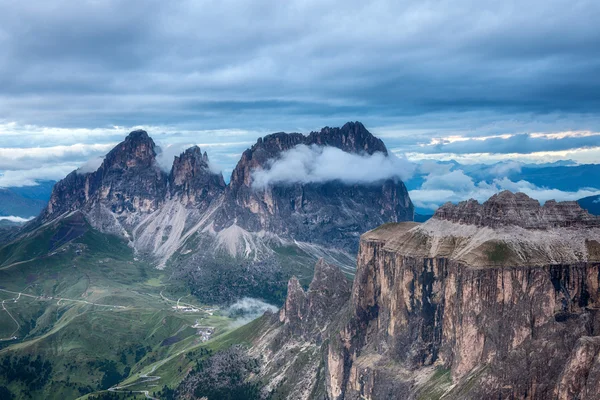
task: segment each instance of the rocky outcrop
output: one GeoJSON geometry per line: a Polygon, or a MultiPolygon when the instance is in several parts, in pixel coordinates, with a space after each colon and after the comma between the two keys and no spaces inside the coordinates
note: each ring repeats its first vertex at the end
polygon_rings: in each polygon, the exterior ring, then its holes
{"type": "Polygon", "coordinates": [[[101,165],[96,171],[89,173],[74,171],[55,185],[48,205],[38,220],[43,222],[51,220],[68,212],[79,210],[90,213],[100,213],[99,209],[103,209],[118,216],[137,212],[148,213],[156,210],[164,203],[167,187],[167,176],[156,164],[156,145],[144,130],[138,130],[130,133],[125,140],[108,153],[101,165]]]}
{"type": "Polygon", "coordinates": [[[266,315],[262,317],[262,324],[255,334],[256,338],[249,352],[251,356],[261,358],[261,367],[257,377],[261,382],[265,382],[263,393],[265,398],[314,399],[324,399],[326,395],[324,376],[323,349],[326,348],[333,323],[339,320],[347,305],[351,294],[350,283],[339,268],[320,259],[315,265],[313,278],[307,290],[303,289],[298,280],[294,276],[289,280],[287,298],[278,315],[266,315]]]}
{"type": "Polygon", "coordinates": [[[233,173],[222,211],[215,219],[215,229],[220,230],[235,224],[250,232],[267,231],[296,240],[330,245],[354,253],[357,248],[359,234],[383,223],[413,220],[414,209],[405,186],[401,181],[392,179],[367,185],[361,184],[348,184],[337,181],[321,183],[291,183],[259,188],[253,187],[252,173],[259,169],[268,169],[270,161],[277,159],[283,152],[299,145],[314,145],[333,146],[347,152],[359,154],[372,154],[379,152],[388,155],[387,149],[381,140],[375,137],[359,122],[345,124],[342,128],[324,128],[318,132],[313,132],[306,136],[296,133],[276,133],[259,139],[256,144],[244,152],[233,173]]]}
{"type": "Polygon", "coordinates": [[[579,339],[599,334],[600,284],[600,256],[594,249],[600,238],[600,233],[595,220],[572,203],[551,203],[543,207],[523,194],[503,192],[481,205],[473,201],[445,207],[425,224],[387,224],[362,236],[350,309],[354,313],[328,349],[330,364],[328,390],[331,398],[384,398],[390,390],[398,394],[396,398],[416,398],[434,393],[447,399],[512,398],[542,399],[583,397],[587,390],[598,383],[596,378],[587,379],[596,355],[596,338],[579,339]],[[427,382],[436,379],[435,371],[448,371],[447,381],[428,387],[427,382]],[[397,373],[390,375],[391,364],[397,373]]]}
{"type": "Polygon", "coordinates": [[[293,335],[310,339],[321,341],[321,333],[326,331],[330,323],[337,317],[337,313],[346,303],[350,295],[350,284],[339,268],[320,259],[315,265],[313,279],[310,284],[307,293],[303,290],[297,278],[293,276],[289,281],[286,302],[280,311],[279,320],[285,325],[287,330],[293,335]]]}
{"type": "Polygon", "coordinates": [[[600,336],[594,337],[583,337],[578,340],[568,359],[559,379],[554,395],[559,400],[568,400],[572,399],[591,400],[597,399],[600,395],[600,336]]]}
{"type": "Polygon", "coordinates": [[[202,210],[207,208],[210,204],[214,200],[223,193],[226,187],[222,174],[211,171],[208,156],[206,152],[202,153],[198,146],[193,146],[180,155],[175,157],[169,177],[169,190],[172,197],[179,197],[180,201],[186,206],[194,206],[202,210]]]}
{"type": "Polygon", "coordinates": [[[600,218],[590,214],[575,201],[558,202],[551,200],[540,206],[539,202],[523,193],[513,193],[509,191],[504,191],[493,196],[482,204],[473,199],[461,202],[457,205],[446,203],[435,212],[434,218],[459,223],[494,228],[502,226],[517,226],[528,229],[546,229],[560,227],[581,227],[600,226],[600,218]]]}
{"type": "MultiPolygon", "coordinates": [[[[600,229],[591,218],[567,203],[551,203],[546,209],[522,194],[502,193],[480,206],[472,201],[449,207],[424,224],[409,223],[387,224],[362,235],[351,299],[327,325],[319,351],[323,370],[319,377],[326,399],[341,399],[588,399],[597,398],[600,381],[599,348],[600,328],[600,229]],[[516,216],[530,219],[510,225],[508,221],[516,216]],[[463,210],[470,208],[478,217],[471,217],[463,210]],[[507,216],[502,223],[497,223],[497,215],[507,216]],[[461,215],[457,222],[447,215],[461,215]],[[535,227],[547,218],[548,225],[535,227]]],[[[304,327],[310,324],[307,318],[307,295],[293,283],[292,297],[281,312],[283,327],[293,325],[296,340],[303,337],[304,327]]],[[[302,377],[286,375],[285,379],[300,381],[302,377]]]]}

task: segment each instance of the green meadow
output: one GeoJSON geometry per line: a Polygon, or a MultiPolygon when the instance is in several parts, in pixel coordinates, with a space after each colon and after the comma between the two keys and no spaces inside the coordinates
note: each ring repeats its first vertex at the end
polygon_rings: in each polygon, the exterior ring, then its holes
{"type": "Polygon", "coordinates": [[[144,398],[143,394],[136,392],[176,386],[203,353],[202,348],[215,349],[235,343],[244,342],[245,328],[231,332],[231,319],[221,314],[217,308],[198,303],[182,286],[170,283],[168,270],[160,271],[136,256],[126,242],[117,237],[98,233],[78,218],[72,218],[56,225],[44,227],[16,243],[6,245],[0,249],[0,357],[0,387],[5,387],[17,398],[46,399],[66,399],[85,398],[99,394],[114,386],[126,386],[121,393],[125,395],[132,391],[131,398],[144,398]],[[194,324],[215,328],[211,340],[203,342],[194,324]],[[145,374],[160,377],[151,382],[139,376],[145,374]]]}

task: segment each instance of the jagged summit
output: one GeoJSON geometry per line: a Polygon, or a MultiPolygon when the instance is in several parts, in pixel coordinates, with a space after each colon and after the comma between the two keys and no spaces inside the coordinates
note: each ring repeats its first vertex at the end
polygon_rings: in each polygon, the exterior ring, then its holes
{"type": "Polygon", "coordinates": [[[145,130],[134,130],[125,139],[107,154],[102,165],[104,169],[116,168],[127,169],[133,167],[138,167],[145,168],[152,167],[157,154],[155,143],[145,130]]]}
{"type": "Polygon", "coordinates": [[[307,144],[314,144],[337,147],[345,151],[353,153],[363,153],[372,154],[376,152],[381,152],[387,155],[388,151],[384,143],[365,128],[361,122],[356,121],[347,123],[340,128],[325,127],[318,132],[312,132],[308,135],[307,144]]]}
{"type": "Polygon", "coordinates": [[[125,141],[145,141],[152,140],[146,131],[142,129],[136,129],[138,130],[131,131],[125,139],[125,141]]]}
{"type": "Polygon", "coordinates": [[[329,146],[335,147],[350,153],[363,153],[372,154],[378,152],[388,155],[388,150],[383,142],[366,129],[361,122],[348,122],[340,128],[325,127],[318,131],[314,131],[306,135],[298,133],[286,133],[282,132],[274,133],[258,139],[254,145],[243,153],[241,158],[231,176],[231,184],[233,188],[252,185],[251,174],[254,169],[264,167],[268,161],[276,157],[283,152],[301,144],[308,146],[312,145],[329,146]]]}
{"type": "Polygon", "coordinates": [[[200,208],[204,208],[225,190],[226,186],[222,174],[213,172],[210,168],[208,156],[206,152],[202,153],[201,149],[197,146],[193,146],[174,158],[173,166],[169,176],[169,188],[171,196],[179,195],[182,202],[186,205],[194,204],[200,208]]]}
{"type": "Polygon", "coordinates": [[[305,292],[296,276],[289,280],[286,301],[279,314],[279,321],[284,323],[290,332],[317,340],[321,339],[320,335],[324,328],[329,325],[341,308],[350,297],[351,285],[342,272],[337,266],[328,263],[322,258],[315,263],[313,279],[305,292]]]}
{"type": "Polygon", "coordinates": [[[473,199],[461,202],[456,205],[447,202],[435,212],[433,218],[439,220],[445,220],[463,224],[492,227],[509,226],[513,225],[528,229],[545,229],[557,227],[585,227],[600,226],[600,218],[592,215],[580,207],[576,201],[557,202],[553,200],[547,201],[543,206],[536,200],[521,192],[515,193],[506,190],[492,196],[482,204],[473,199]]]}

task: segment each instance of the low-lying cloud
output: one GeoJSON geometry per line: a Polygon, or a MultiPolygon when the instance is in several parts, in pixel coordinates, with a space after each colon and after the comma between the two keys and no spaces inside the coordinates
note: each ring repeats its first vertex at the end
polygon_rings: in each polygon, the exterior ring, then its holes
{"type": "Polygon", "coordinates": [[[64,165],[55,165],[25,170],[7,170],[2,172],[0,176],[0,188],[12,187],[37,186],[39,180],[58,180],[63,178],[72,171],[76,169],[76,166],[69,164],[64,165]]]}
{"type": "Polygon", "coordinates": [[[509,190],[513,192],[522,192],[542,203],[553,199],[559,201],[575,201],[581,198],[600,194],[600,190],[592,188],[583,188],[576,191],[566,191],[538,186],[525,180],[513,181],[506,177],[494,179],[490,182],[482,181],[476,182],[461,170],[455,170],[450,172],[432,173],[426,176],[425,180],[419,189],[409,191],[409,195],[416,207],[434,211],[441,205],[447,202],[455,203],[473,198],[481,202],[485,201],[494,194],[504,190],[509,190]]]}
{"type": "Polygon", "coordinates": [[[367,184],[383,180],[396,178],[404,180],[408,179],[414,171],[414,165],[405,159],[391,154],[387,156],[382,153],[375,153],[371,155],[363,155],[348,153],[334,147],[311,145],[312,146],[299,145],[282,153],[279,158],[271,160],[265,169],[255,170],[252,175],[252,187],[259,189],[276,184],[313,183],[321,183],[329,181],[339,181],[350,184],[367,184]]]}
{"type": "Polygon", "coordinates": [[[17,216],[0,216],[0,221],[4,221],[5,220],[10,222],[17,223],[21,224],[29,221],[33,219],[34,217],[25,218],[17,216]]]}
{"type": "Polygon", "coordinates": [[[81,174],[91,173],[97,171],[98,169],[102,164],[104,160],[104,156],[99,156],[101,157],[96,157],[92,158],[86,162],[80,167],[76,171],[81,174]]]}
{"type": "Polygon", "coordinates": [[[243,325],[263,315],[266,311],[270,311],[274,313],[278,311],[277,307],[258,299],[245,297],[232,304],[227,310],[228,317],[235,318],[234,326],[239,326],[243,325]]]}

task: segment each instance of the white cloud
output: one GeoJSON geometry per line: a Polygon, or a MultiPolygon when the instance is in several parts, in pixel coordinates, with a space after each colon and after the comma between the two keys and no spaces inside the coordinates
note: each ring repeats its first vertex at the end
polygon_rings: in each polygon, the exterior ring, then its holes
{"type": "Polygon", "coordinates": [[[79,163],[92,157],[106,154],[117,143],[99,144],[86,144],[79,143],[67,146],[62,145],[47,147],[9,148],[8,147],[0,148],[0,170],[5,169],[15,170],[20,169],[29,169],[43,166],[47,164],[55,164],[67,162],[75,163],[79,163]]]}
{"type": "Polygon", "coordinates": [[[85,163],[77,169],[77,172],[81,174],[91,173],[96,171],[101,165],[104,159],[103,155],[100,157],[96,157],[92,158],[85,163]]]}
{"type": "Polygon", "coordinates": [[[5,220],[16,223],[23,223],[27,222],[31,220],[36,217],[34,217],[24,218],[16,216],[0,216],[0,221],[5,220]]]}
{"type": "Polygon", "coordinates": [[[414,165],[403,158],[392,155],[386,156],[382,153],[376,153],[372,155],[361,155],[348,153],[334,147],[311,146],[299,145],[282,153],[279,158],[271,160],[268,167],[264,169],[253,171],[253,188],[263,188],[269,185],[281,183],[317,183],[338,180],[347,183],[360,183],[364,184],[392,178],[398,178],[404,180],[408,179],[414,171],[414,165]]]}
{"type": "Polygon", "coordinates": [[[58,180],[64,178],[67,174],[76,169],[76,165],[52,165],[54,166],[49,166],[24,170],[10,170],[4,171],[0,177],[0,187],[13,187],[34,186],[38,185],[37,180],[58,180]]]}
{"type": "Polygon", "coordinates": [[[514,161],[510,161],[506,162],[502,162],[497,164],[493,166],[489,169],[489,173],[495,176],[504,176],[510,173],[517,172],[521,172],[522,165],[518,162],[514,161]]]}
{"type": "Polygon", "coordinates": [[[585,188],[574,191],[565,191],[549,188],[539,187],[530,182],[523,180],[515,182],[507,178],[496,178],[490,184],[483,181],[476,183],[460,169],[450,172],[437,174],[433,173],[427,176],[421,188],[409,191],[409,195],[416,207],[435,210],[441,205],[449,201],[455,203],[472,198],[482,202],[486,200],[494,194],[506,190],[514,192],[522,192],[542,203],[553,199],[559,201],[574,201],[584,197],[600,194],[600,190],[585,188]]]}
{"type": "Polygon", "coordinates": [[[420,188],[424,190],[451,190],[457,192],[462,192],[472,190],[473,186],[473,182],[472,178],[468,176],[461,170],[454,170],[456,171],[447,172],[440,175],[436,174],[429,174],[420,188]]]}
{"type": "Polygon", "coordinates": [[[227,314],[231,317],[236,319],[233,325],[236,326],[241,326],[263,315],[266,311],[270,311],[274,313],[278,311],[277,307],[258,299],[246,297],[237,301],[227,309],[227,314]]]}

